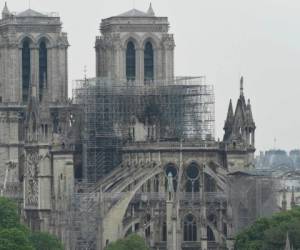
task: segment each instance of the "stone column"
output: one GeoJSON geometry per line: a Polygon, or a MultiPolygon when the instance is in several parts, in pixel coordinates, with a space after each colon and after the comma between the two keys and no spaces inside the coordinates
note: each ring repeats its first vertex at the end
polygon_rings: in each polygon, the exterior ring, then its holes
{"type": "Polygon", "coordinates": [[[233,213],[231,204],[227,202],[227,234],[226,245],[228,249],[229,250],[233,250],[234,248],[234,238],[233,223],[232,219],[233,217],[233,213]]]}
{"type": "Polygon", "coordinates": [[[52,73],[51,71],[52,77],[51,87],[52,91],[52,101],[56,102],[57,101],[59,100],[59,66],[60,68],[59,61],[59,47],[56,47],[52,49],[52,62],[51,60],[52,67],[52,73]]]}
{"type": "Polygon", "coordinates": [[[18,88],[19,90],[19,97],[18,101],[21,103],[23,102],[22,97],[22,86],[23,82],[22,75],[22,47],[18,47],[18,66],[19,82],[18,88]]]}
{"type": "Polygon", "coordinates": [[[28,95],[30,96],[34,96],[38,98],[39,89],[39,51],[37,46],[34,45],[30,47],[31,65],[31,85],[31,89],[30,87],[31,93],[28,95]]]}
{"type": "Polygon", "coordinates": [[[221,240],[221,235],[223,232],[223,212],[224,208],[221,202],[220,202],[218,210],[219,213],[218,218],[219,216],[218,221],[218,225],[217,223],[219,233],[218,238],[218,242],[221,242],[222,238],[221,240]]]}
{"type": "Polygon", "coordinates": [[[144,58],[143,51],[144,53],[143,49],[139,48],[137,48],[136,51],[136,80],[137,84],[142,84],[144,79],[144,71],[143,67],[144,63],[143,60],[144,58]]]}
{"type": "Polygon", "coordinates": [[[123,50],[122,52],[121,41],[118,39],[116,39],[114,45],[114,49],[115,53],[114,62],[115,67],[114,68],[114,76],[115,80],[120,80],[122,77],[122,64],[123,64],[122,60],[123,60],[122,56],[123,50]]]}
{"type": "Polygon", "coordinates": [[[7,62],[9,57],[8,56],[7,47],[3,47],[5,48],[1,49],[1,57],[4,58],[3,63],[2,76],[1,74],[3,81],[3,94],[1,93],[2,98],[2,102],[8,102],[10,101],[9,97],[8,88],[9,90],[8,86],[9,84],[7,74],[4,73],[8,71],[8,62],[7,62]]]}
{"type": "Polygon", "coordinates": [[[19,72],[19,53],[17,44],[13,44],[15,45],[11,46],[9,51],[11,58],[10,62],[11,78],[11,97],[10,97],[12,102],[19,102],[19,85],[20,81],[19,72]]]}
{"type": "Polygon", "coordinates": [[[169,79],[173,79],[174,77],[174,46],[176,45],[172,45],[172,46],[169,52],[169,58],[170,56],[169,63],[169,79]]]}
{"type": "Polygon", "coordinates": [[[170,250],[176,250],[174,247],[173,240],[174,242],[173,235],[173,220],[172,216],[173,210],[173,206],[174,202],[173,199],[169,199],[169,197],[167,197],[166,206],[166,217],[167,235],[167,249],[170,250]]]}
{"type": "Polygon", "coordinates": [[[58,92],[56,94],[59,101],[61,102],[67,97],[65,91],[66,91],[65,87],[66,81],[67,79],[65,78],[66,74],[66,69],[65,52],[66,48],[65,45],[60,45],[58,49],[58,58],[57,62],[58,66],[58,81],[56,82],[57,86],[57,90],[58,92]]]}
{"type": "Polygon", "coordinates": [[[120,68],[120,79],[121,81],[125,81],[125,83],[127,79],[125,78],[127,78],[126,75],[126,48],[122,47],[121,49],[120,60],[121,63],[120,68]]]}
{"type": "Polygon", "coordinates": [[[67,47],[65,47],[64,54],[65,67],[64,70],[64,87],[65,85],[64,94],[64,98],[68,99],[68,52],[67,47]]]}
{"type": "Polygon", "coordinates": [[[200,210],[201,208],[200,215],[200,223],[201,241],[201,250],[206,250],[208,249],[207,242],[207,232],[206,209],[206,205],[205,188],[203,184],[204,182],[204,172],[202,172],[200,190],[201,199],[201,203],[200,210]]]}
{"type": "Polygon", "coordinates": [[[253,130],[252,135],[252,142],[251,142],[253,147],[255,147],[255,130],[253,130]]]}
{"type": "Polygon", "coordinates": [[[159,175],[159,192],[160,194],[165,193],[165,177],[164,173],[163,173],[159,175]]]}
{"type": "Polygon", "coordinates": [[[248,145],[251,144],[250,139],[250,132],[249,128],[244,129],[246,130],[245,134],[246,132],[246,141],[248,145]]]}
{"type": "Polygon", "coordinates": [[[52,101],[52,97],[53,79],[53,47],[47,47],[47,90],[50,101],[52,101]]]}
{"type": "Polygon", "coordinates": [[[163,66],[162,53],[162,49],[160,48],[156,48],[154,51],[154,80],[158,80],[159,81],[163,80],[163,66]]]}
{"type": "Polygon", "coordinates": [[[165,79],[167,79],[169,81],[174,78],[174,49],[175,45],[174,40],[172,35],[166,35],[164,38],[163,44],[164,52],[164,57],[165,63],[164,61],[165,73],[165,79]]]}

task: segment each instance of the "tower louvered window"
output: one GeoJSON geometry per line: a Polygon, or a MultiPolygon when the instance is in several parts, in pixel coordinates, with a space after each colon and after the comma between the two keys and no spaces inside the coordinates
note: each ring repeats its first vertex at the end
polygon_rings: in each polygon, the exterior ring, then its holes
{"type": "Polygon", "coordinates": [[[136,54],[135,47],[134,43],[130,41],[129,43],[128,41],[126,52],[126,73],[127,81],[134,81],[136,77],[136,54]]]}
{"type": "Polygon", "coordinates": [[[27,39],[25,39],[23,43],[22,50],[22,98],[23,102],[27,102],[28,100],[29,93],[30,79],[31,70],[30,67],[31,62],[30,51],[30,41],[27,39]]]}
{"type": "Polygon", "coordinates": [[[39,50],[39,95],[40,101],[42,100],[44,88],[46,88],[47,82],[47,49],[45,41],[43,41],[40,43],[39,50]]]}
{"type": "Polygon", "coordinates": [[[144,53],[144,76],[145,82],[149,82],[154,80],[154,56],[153,47],[151,43],[152,42],[147,42],[145,46],[144,53]]]}

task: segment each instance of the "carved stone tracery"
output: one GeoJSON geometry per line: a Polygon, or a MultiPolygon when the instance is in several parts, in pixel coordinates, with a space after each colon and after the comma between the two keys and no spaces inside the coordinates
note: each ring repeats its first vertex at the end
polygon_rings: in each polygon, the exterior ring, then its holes
{"type": "Polygon", "coordinates": [[[39,163],[43,157],[39,155],[39,154],[37,150],[29,150],[27,153],[26,162],[25,173],[26,177],[25,190],[25,198],[26,206],[33,207],[38,207],[38,181],[39,167],[39,163]]]}

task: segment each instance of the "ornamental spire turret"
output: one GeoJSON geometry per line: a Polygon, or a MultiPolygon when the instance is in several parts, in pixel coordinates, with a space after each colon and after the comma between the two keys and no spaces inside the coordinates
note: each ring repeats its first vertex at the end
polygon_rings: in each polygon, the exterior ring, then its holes
{"type": "Polygon", "coordinates": [[[149,10],[148,8],[147,14],[151,16],[155,16],[155,13],[152,7],[152,3],[150,3],[149,10]]]}
{"type": "Polygon", "coordinates": [[[234,119],[234,115],[233,110],[232,100],[230,99],[229,107],[228,108],[227,117],[225,121],[224,130],[225,130],[231,127],[234,119]]]}
{"type": "Polygon", "coordinates": [[[2,12],[2,19],[6,19],[7,18],[10,16],[10,12],[7,5],[7,2],[5,2],[5,5],[2,12]]]}
{"type": "Polygon", "coordinates": [[[242,145],[246,145],[251,151],[255,150],[255,132],[256,126],[252,114],[250,100],[246,103],[244,92],[244,80],[243,75],[240,79],[240,94],[236,106],[235,111],[233,111],[232,103],[231,99],[229,106],[227,116],[224,127],[224,132],[225,132],[223,141],[224,141],[235,146],[238,142],[242,145]]]}
{"type": "Polygon", "coordinates": [[[253,119],[252,110],[251,106],[250,99],[248,99],[247,108],[247,117],[248,115],[247,119],[249,124],[247,125],[250,126],[255,127],[255,124],[253,119]]]}
{"type": "Polygon", "coordinates": [[[227,140],[229,138],[233,128],[234,116],[232,102],[231,98],[230,100],[229,106],[228,108],[227,117],[225,121],[224,128],[223,128],[225,132],[224,136],[224,140],[227,140]]]}
{"type": "Polygon", "coordinates": [[[243,90],[244,92],[243,83],[244,81],[243,76],[241,76],[240,81],[240,96],[244,96],[243,90]]]}

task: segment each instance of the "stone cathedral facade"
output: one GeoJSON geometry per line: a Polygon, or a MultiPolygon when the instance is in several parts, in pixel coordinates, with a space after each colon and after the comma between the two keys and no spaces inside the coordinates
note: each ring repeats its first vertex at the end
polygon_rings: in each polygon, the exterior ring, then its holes
{"type": "Polygon", "coordinates": [[[11,13],[5,3],[0,24],[0,118],[0,167],[1,183],[5,183],[1,190],[8,196],[16,196],[23,204],[24,221],[34,230],[48,230],[53,232],[57,229],[51,227],[55,218],[51,217],[51,212],[57,206],[58,190],[61,186],[66,186],[66,192],[72,190],[73,178],[73,153],[68,138],[71,125],[71,107],[68,96],[67,56],[68,42],[66,33],[62,32],[60,18],[54,14],[42,14],[30,9],[18,14],[11,13]]]}
{"type": "MultiPolygon", "coordinates": [[[[255,147],[255,125],[252,114],[250,101],[246,101],[243,89],[243,77],[240,83],[240,93],[235,110],[230,102],[224,129],[225,133],[222,141],[216,141],[212,133],[200,138],[194,131],[196,123],[190,123],[193,114],[184,118],[187,123],[179,132],[175,129],[178,124],[172,120],[173,127],[169,124],[163,125],[162,111],[145,109],[145,114],[131,115],[128,123],[116,132],[120,125],[111,123],[111,130],[121,138],[120,155],[120,164],[99,177],[87,191],[89,199],[82,198],[83,208],[91,199],[97,202],[95,214],[99,215],[95,229],[88,229],[89,225],[72,227],[72,200],[74,196],[85,193],[85,188],[78,189],[75,184],[83,176],[76,177],[75,172],[86,167],[90,158],[84,155],[85,141],[81,139],[87,131],[79,121],[82,117],[81,107],[68,99],[68,41],[66,33],[62,32],[60,17],[56,14],[43,14],[30,9],[18,14],[10,12],[6,4],[0,22],[0,166],[1,194],[13,197],[22,203],[23,221],[34,230],[48,231],[57,235],[63,240],[67,249],[104,249],[106,245],[131,233],[137,233],[145,238],[150,248],[154,250],[194,250],[233,249],[233,237],[237,230],[236,209],[230,199],[230,175],[253,167],[255,147]],[[85,238],[77,232],[81,229],[92,233],[85,238]],[[87,238],[94,233],[95,237],[87,238]]],[[[174,65],[174,54],[175,44],[173,35],[169,33],[169,22],[167,17],[157,17],[151,6],[146,13],[135,9],[101,21],[101,36],[97,37],[95,45],[96,59],[96,78],[98,82],[129,84],[131,89],[143,89],[143,96],[149,89],[157,92],[177,88],[182,92],[193,93],[201,88],[179,84],[175,86],[174,65]],[[152,89],[153,83],[159,87],[152,89]]],[[[166,105],[170,101],[158,99],[166,105]]],[[[135,107],[145,105],[137,101],[135,107]]],[[[104,112],[103,119],[111,117],[104,112]]],[[[96,132],[89,137],[98,137],[96,132]]]]}

